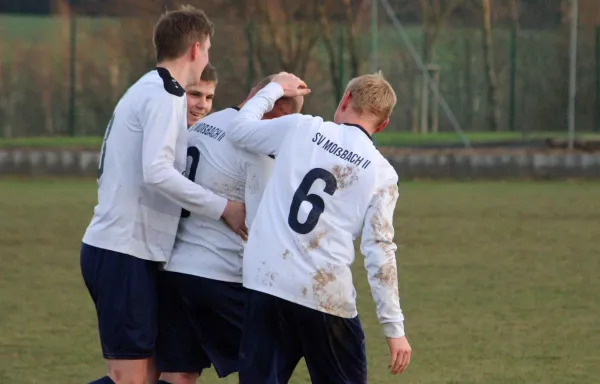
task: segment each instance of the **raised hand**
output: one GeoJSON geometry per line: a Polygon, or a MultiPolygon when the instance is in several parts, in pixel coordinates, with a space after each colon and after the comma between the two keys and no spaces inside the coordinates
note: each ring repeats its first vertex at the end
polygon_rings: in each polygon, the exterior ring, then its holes
{"type": "Polygon", "coordinates": [[[289,97],[303,96],[307,95],[311,92],[304,81],[292,74],[285,72],[281,72],[273,77],[272,82],[278,83],[282,87],[284,91],[284,96],[289,97]]]}

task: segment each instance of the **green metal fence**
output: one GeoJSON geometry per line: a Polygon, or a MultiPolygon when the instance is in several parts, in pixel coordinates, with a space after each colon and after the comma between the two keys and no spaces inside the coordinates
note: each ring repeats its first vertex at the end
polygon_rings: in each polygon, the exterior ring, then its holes
{"type": "MultiPolygon", "coordinates": [[[[126,88],[153,65],[151,34],[154,18],[79,18],[0,16],[0,135],[4,137],[74,135],[102,135],[116,101],[126,88]]],[[[502,130],[521,132],[525,135],[537,132],[566,131],[568,92],[568,30],[558,29],[546,30],[522,30],[498,29],[494,31],[495,66],[497,73],[502,130]]],[[[454,28],[445,31],[433,50],[431,62],[439,68],[439,88],[465,131],[488,131],[486,91],[480,30],[454,28]]],[[[268,38],[256,22],[243,26],[226,19],[217,19],[211,59],[219,71],[220,83],[214,107],[219,108],[238,103],[251,85],[261,77],[282,69],[276,51],[269,48],[268,38]]],[[[368,73],[370,47],[377,46],[377,63],[398,93],[398,104],[392,119],[391,130],[398,131],[418,130],[421,104],[420,73],[390,24],[381,17],[375,45],[367,25],[359,29],[358,43],[360,73],[368,73]]],[[[600,29],[590,30],[581,28],[579,36],[576,121],[578,133],[600,131],[600,29]]],[[[314,91],[305,103],[307,113],[331,116],[337,104],[329,68],[330,56],[320,39],[310,53],[302,74],[314,91]]],[[[351,74],[348,38],[343,27],[333,29],[338,76],[347,81],[351,74]]],[[[411,41],[419,48],[423,43],[421,26],[408,26],[411,41]]],[[[449,132],[453,128],[440,112],[437,130],[449,132]]],[[[428,119],[436,120],[433,94],[428,119]]]]}

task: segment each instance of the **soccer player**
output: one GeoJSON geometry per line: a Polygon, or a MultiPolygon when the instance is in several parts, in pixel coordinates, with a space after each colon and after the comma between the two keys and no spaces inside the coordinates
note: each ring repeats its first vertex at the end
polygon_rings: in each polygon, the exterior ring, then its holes
{"type": "Polygon", "coordinates": [[[361,76],[350,81],[335,113],[334,122],[326,122],[318,117],[297,114],[260,122],[262,114],[269,111],[278,98],[306,92],[305,84],[292,74],[281,73],[244,105],[230,126],[227,138],[237,145],[253,152],[276,155],[275,167],[249,234],[243,257],[243,285],[249,290],[241,349],[240,383],[287,383],[300,358],[304,357],[313,383],[366,383],[365,337],[357,314],[351,268],[355,256],[353,240],[362,233],[361,247],[378,316],[390,349],[390,369],[393,374],[401,373],[410,361],[411,349],[406,338],[398,291],[394,236],[393,215],[398,195],[398,178],[394,169],[373,144],[372,135],[385,129],[396,100],[395,92],[380,74],[361,76]]]}
{"type": "MultiPolygon", "coordinates": [[[[221,378],[239,370],[239,350],[247,291],[242,285],[242,261],[243,241],[221,221],[186,212],[181,220],[174,249],[169,262],[159,276],[159,314],[156,362],[163,381],[174,384],[194,384],[204,368],[213,365],[221,378]]],[[[235,146],[226,139],[230,122],[237,114],[241,106],[228,108],[212,114],[196,123],[189,131],[188,166],[190,178],[200,185],[230,200],[245,201],[247,209],[246,221],[250,227],[272,168],[273,159],[267,156],[250,153],[235,146]]],[[[279,99],[272,111],[265,114],[263,118],[268,119],[299,112],[303,103],[303,97],[279,99]]],[[[258,84],[250,93],[250,97],[270,82],[270,77],[258,84]]]]}
{"type": "Polygon", "coordinates": [[[108,375],[94,382],[105,384],[113,383],[146,384],[150,359],[154,354],[157,325],[157,276],[159,266],[168,260],[172,250],[182,209],[217,220],[222,218],[235,230],[241,232],[245,226],[245,209],[242,203],[232,202],[199,186],[184,176],[186,161],[187,139],[185,87],[197,80],[207,63],[213,26],[203,11],[187,6],[179,10],[166,13],[159,18],[154,31],[157,68],[146,74],[130,87],[117,104],[105,135],[99,168],[98,185],[98,200],[93,217],[84,236],[81,251],[81,267],[83,278],[96,307],[102,352],[108,366],[108,375]]]}
{"type": "Polygon", "coordinates": [[[213,101],[218,81],[217,71],[209,62],[203,71],[199,81],[186,87],[187,109],[187,122],[188,128],[204,117],[209,114],[212,109],[213,101]]]}

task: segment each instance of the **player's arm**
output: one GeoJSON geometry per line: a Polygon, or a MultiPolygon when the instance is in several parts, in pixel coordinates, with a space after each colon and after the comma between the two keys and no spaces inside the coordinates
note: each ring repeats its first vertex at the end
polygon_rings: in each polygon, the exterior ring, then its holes
{"type": "Polygon", "coordinates": [[[227,136],[236,146],[246,149],[251,152],[266,155],[277,155],[279,149],[288,133],[298,125],[300,114],[294,114],[278,118],[267,120],[261,120],[264,114],[271,111],[276,101],[284,95],[283,89],[278,83],[271,82],[253,97],[245,103],[230,124],[227,136]]]}
{"type": "Polygon", "coordinates": [[[405,336],[404,323],[404,317],[401,309],[398,290],[397,267],[395,254],[397,247],[393,240],[394,236],[393,216],[398,196],[397,175],[391,171],[385,182],[380,184],[371,200],[366,214],[362,232],[361,251],[365,258],[365,268],[367,269],[368,279],[376,306],[378,320],[382,325],[390,350],[390,358],[389,369],[394,374],[402,373],[410,361],[411,349],[405,336]]]}
{"type": "Polygon", "coordinates": [[[276,101],[283,96],[292,97],[308,95],[310,91],[302,80],[291,74],[283,72],[274,77],[271,83],[262,89],[244,105],[230,125],[227,138],[236,145],[252,152],[267,155],[277,155],[280,148],[289,132],[297,127],[303,119],[313,119],[309,116],[295,114],[269,120],[261,120],[265,113],[271,111],[276,101]]]}
{"type": "Polygon", "coordinates": [[[182,116],[180,116],[181,102],[177,97],[165,93],[164,96],[151,98],[140,115],[140,120],[142,124],[143,134],[142,160],[143,166],[143,179],[146,185],[153,188],[185,209],[200,215],[217,220],[223,215],[227,204],[227,200],[189,180],[174,168],[175,152],[176,145],[181,129],[182,116]]]}
{"type": "Polygon", "coordinates": [[[256,190],[258,187],[258,182],[253,163],[252,159],[247,159],[242,166],[244,177],[245,175],[245,180],[244,201],[247,209],[245,222],[246,226],[250,229],[252,225],[252,222],[256,213],[253,200],[254,196],[253,190],[256,190]]]}
{"type": "Polygon", "coordinates": [[[397,179],[391,177],[387,182],[380,185],[373,196],[366,213],[362,234],[361,251],[365,258],[365,267],[368,273],[368,279],[376,306],[377,314],[380,323],[382,324],[385,336],[389,338],[396,338],[404,336],[403,314],[401,310],[398,291],[397,268],[395,254],[397,247],[393,240],[394,236],[393,217],[394,211],[398,197],[397,179]]]}

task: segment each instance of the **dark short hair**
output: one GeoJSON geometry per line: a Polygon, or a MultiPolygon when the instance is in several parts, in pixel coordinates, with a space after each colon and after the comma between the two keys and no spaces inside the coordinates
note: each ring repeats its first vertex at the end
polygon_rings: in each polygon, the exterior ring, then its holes
{"type": "MultiPolygon", "coordinates": [[[[275,76],[274,74],[268,76],[260,81],[259,81],[255,87],[255,91],[258,92],[269,84],[275,76]]],[[[290,103],[292,104],[294,109],[298,109],[298,99],[295,97],[287,97],[285,96],[276,101],[276,103],[290,103]]]]}
{"type": "Polygon", "coordinates": [[[203,42],[214,33],[214,26],[207,16],[204,11],[187,5],[183,5],[179,10],[168,11],[161,15],[155,26],[153,39],[157,62],[169,59],[176,59],[180,57],[196,42],[203,42]]]}
{"type": "Polygon", "coordinates": [[[215,67],[208,63],[204,70],[203,71],[201,76],[201,80],[207,82],[211,82],[218,83],[218,75],[215,67]]]}
{"type": "Polygon", "coordinates": [[[270,75],[268,76],[257,83],[255,87],[256,91],[258,91],[267,86],[272,80],[275,76],[276,75],[270,75]]]}

